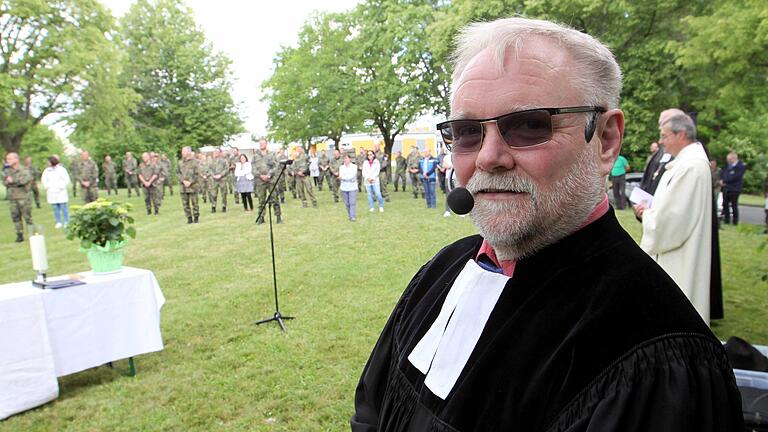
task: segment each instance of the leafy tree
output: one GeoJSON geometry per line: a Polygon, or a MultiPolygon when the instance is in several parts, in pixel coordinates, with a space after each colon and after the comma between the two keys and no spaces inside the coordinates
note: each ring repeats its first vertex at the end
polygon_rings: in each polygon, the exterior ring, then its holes
{"type": "Polygon", "coordinates": [[[342,134],[363,124],[363,113],[359,106],[354,70],[350,67],[348,41],[351,36],[350,20],[347,14],[318,14],[311,17],[304,25],[299,35],[297,48],[284,47],[275,59],[275,73],[262,85],[266,93],[265,99],[271,101],[268,112],[270,132],[279,141],[288,142],[295,141],[303,143],[307,150],[313,139],[327,137],[339,145],[342,134]]]}
{"type": "Polygon", "coordinates": [[[23,137],[21,157],[31,156],[34,166],[41,170],[46,166],[48,157],[57,154],[62,161],[66,160],[63,143],[55,133],[47,126],[43,124],[39,124],[32,127],[23,137]]]}
{"type": "Polygon", "coordinates": [[[733,150],[750,166],[745,176],[745,187],[752,191],[759,191],[768,170],[768,88],[765,83],[768,72],[768,9],[762,0],[726,0],[712,3],[710,8],[697,15],[691,15],[682,21],[682,30],[685,37],[669,43],[670,48],[678,52],[677,64],[683,68],[687,79],[695,84],[695,91],[691,98],[691,104],[698,113],[699,134],[710,141],[712,154],[722,162],[727,152],[733,150]]]}
{"type": "Polygon", "coordinates": [[[181,147],[187,145],[195,147],[221,144],[232,136],[244,131],[237,108],[231,96],[232,82],[229,59],[221,53],[215,52],[195,22],[191,10],[179,0],[138,0],[121,21],[122,40],[129,60],[125,65],[121,81],[141,97],[131,115],[136,139],[135,150],[150,148],[176,154],[181,147]]]}
{"type": "Polygon", "coordinates": [[[76,113],[85,89],[106,74],[102,58],[109,57],[115,48],[109,37],[113,24],[113,19],[109,12],[95,0],[0,0],[0,141],[5,151],[19,151],[25,134],[49,116],[58,116],[64,120],[76,113]]]}
{"type": "Polygon", "coordinates": [[[366,117],[382,134],[386,153],[391,152],[396,136],[405,130],[406,125],[414,121],[418,115],[434,109],[440,112],[445,110],[444,100],[446,91],[444,76],[440,75],[436,60],[426,48],[429,42],[427,29],[437,16],[437,2],[424,0],[368,0],[356,7],[350,15],[354,23],[353,31],[354,37],[350,39],[352,65],[357,76],[359,93],[358,104],[366,113],[366,117]]]}

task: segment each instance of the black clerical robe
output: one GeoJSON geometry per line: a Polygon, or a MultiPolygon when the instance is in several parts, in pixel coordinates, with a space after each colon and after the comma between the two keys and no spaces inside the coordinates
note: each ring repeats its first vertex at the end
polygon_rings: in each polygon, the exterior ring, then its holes
{"type": "Polygon", "coordinates": [[[740,396],[725,351],[677,286],[619,225],[612,210],[598,220],[566,238],[517,263],[513,277],[507,282],[467,363],[445,401],[434,395],[424,384],[425,376],[406,359],[434,321],[453,282],[468,260],[475,257],[483,240],[479,236],[467,237],[443,249],[416,273],[393,311],[365,367],[355,395],[355,413],[351,420],[352,431],[675,431],[741,431],[742,419],[740,396]]]}

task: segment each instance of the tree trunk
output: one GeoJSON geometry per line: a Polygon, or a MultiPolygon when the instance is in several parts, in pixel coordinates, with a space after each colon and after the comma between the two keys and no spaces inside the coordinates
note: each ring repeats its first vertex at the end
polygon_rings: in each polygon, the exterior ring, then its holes
{"type": "Polygon", "coordinates": [[[0,133],[0,141],[6,154],[12,152],[19,153],[23,136],[26,132],[26,130],[12,135],[6,132],[0,133]]]}

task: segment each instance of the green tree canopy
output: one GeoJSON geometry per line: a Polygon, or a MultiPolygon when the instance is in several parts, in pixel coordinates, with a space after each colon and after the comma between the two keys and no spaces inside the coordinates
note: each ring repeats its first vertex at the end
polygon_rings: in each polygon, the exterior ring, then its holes
{"type": "Polygon", "coordinates": [[[0,141],[6,151],[19,151],[25,134],[45,119],[57,114],[63,121],[77,113],[86,88],[97,83],[107,72],[101,59],[111,57],[115,48],[109,36],[114,21],[110,13],[95,0],[0,0],[0,141]]]}
{"type": "Polygon", "coordinates": [[[134,150],[155,149],[174,154],[184,145],[196,147],[222,144],[230,137],[244,131],[237,107],[231,97],[232,81],[229,59],[223,54],[215,52],[194,20],[191,10],[179,0],[138,0],[121,21],[121,39],[128,59],[122,71],[122,83],[141,97],[131,115],[135,132],[134,150]]]}

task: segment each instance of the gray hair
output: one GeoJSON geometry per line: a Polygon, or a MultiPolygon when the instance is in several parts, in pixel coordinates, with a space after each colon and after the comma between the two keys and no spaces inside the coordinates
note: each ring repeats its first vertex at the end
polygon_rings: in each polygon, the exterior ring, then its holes
{"type": "Polygon", "coordinates": [[[663,123],[662,128],[665,127],[669,129],[672,133],[676,134],[680,132],[684,132],[687,139],[694,143],[697,139],[696,127],[692,119],[688,115],[682,114],[678,114],[670,117],[663,123]]]}
{"type": "Polygon", "coordinates": [[[618,107],[622,85],[622,73],[610,49],[593,37],[569,27],[548,21],[513,17],[489,22],[473,23],[463,28],[457,39],[457,48],[453,56],[454,68],[452,79],[452,97],[457,87],[459,78],[471,59],[488,47],[492,47],[495,62],[502,71],[506,53],[511,48],[519,51],[525,38],[531,36],[540,36],[554,41],[570,54],[574,64],[571,70],[571,82],[583,95],[585,104],[604,107],[610,109],[618,107]]]}

